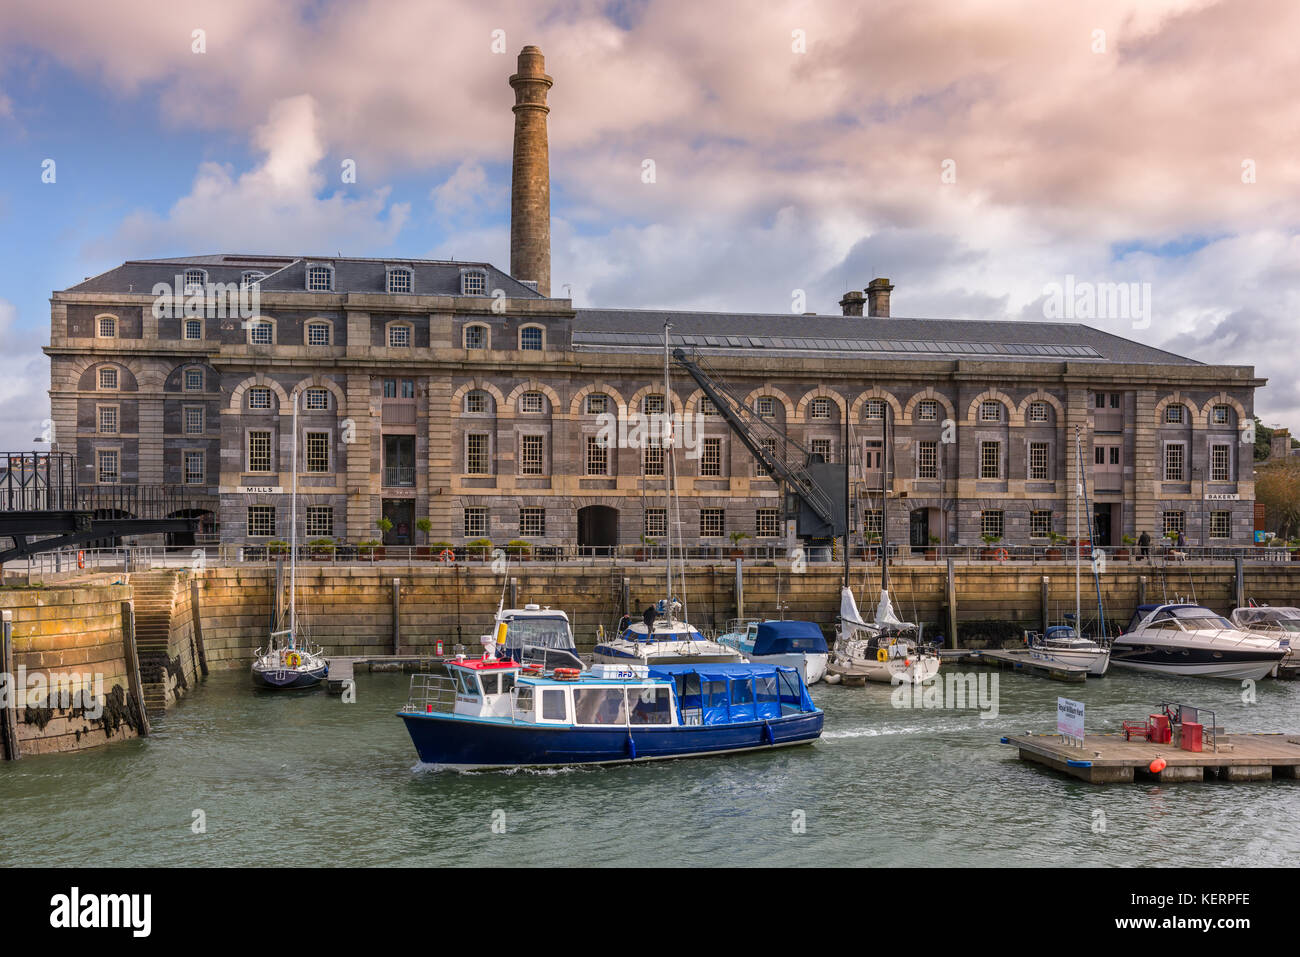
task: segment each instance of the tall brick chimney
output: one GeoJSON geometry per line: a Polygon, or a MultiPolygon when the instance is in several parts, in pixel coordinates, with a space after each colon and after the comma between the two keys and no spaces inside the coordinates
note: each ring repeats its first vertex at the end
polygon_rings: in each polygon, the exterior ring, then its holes
{"type": "Polygon", "coordinates": [[[894,288],[887,278],[874,278],[869,283],[866,290],[868,309],[868,316],[890,318],[890,294],[894,288]]]}
{"type": "Polygon", "coordinates": [[[845,293],[839,304],[841,308],[843,317],[861,317],[863,314],[863,310],[865,298],[863,292],[856,290],[852,290],[845,293]]]}
{"type": "Polygon", "coordinates": [[[549,157],[547,130],[547,94],[554,80],[544,72],[544,57],[536,46],[524,46],[518,58],[517,72],[508,79],[516,94],[512,181],[510,273],[515,279],[536,281],[539,293],[549,297],[550,272],[549,157]]]}

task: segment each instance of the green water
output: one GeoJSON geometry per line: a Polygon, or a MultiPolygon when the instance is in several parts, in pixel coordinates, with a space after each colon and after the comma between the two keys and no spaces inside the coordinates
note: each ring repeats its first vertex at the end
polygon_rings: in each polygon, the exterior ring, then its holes
{"type": "Polygon", "coordinates": [[[1300,730],[1300,683],[1261,682],[1250,705],[1235,682],[1124,675],[1073,685],[1000,674],[998,718],[983,720],[975,710],[899,710],[891,704],[892,688],[814,686],[813,697],[826,712],[825,736],[810,746],[765,753],[600,769],[470,774],[422,770],[396,710],[406,700],[407,675],[358,674],[358,702],[348,705],[322,691],[300,695],[254,694],[243,671],[217,674],[155,725],[152,737],[73,755],[35,756],[0,766],[0,863],[8,865],[599,865],[763,864],[768,865],[1273,865],[1294,863],[1300,843],[1300,782],[1088,785],[1017,762],[1000,735],[1054,729],[1058,693],[1085,701],[1089,731],[1116,728],[1122,718],[1141,718],[1160,700],[1179,700],[1214,709],[1227,730],[1300,730]],[[196,810],[205,818],[206,833],[193,833],[196,810]]]}

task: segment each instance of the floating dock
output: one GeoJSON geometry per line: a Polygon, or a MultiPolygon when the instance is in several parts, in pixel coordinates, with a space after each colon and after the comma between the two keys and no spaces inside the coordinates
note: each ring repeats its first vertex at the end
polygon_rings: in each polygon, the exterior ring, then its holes
{"type": "Polygon", "coordinates": [[[1162,782],[1221,780],[1232,781],[1250,781],[1300,778],[1300,733],[1249,733],[1216,735],[1216,750],[1185,751],[1171,744],[1157,744],[1142,740],[1126,741],[1122,733],[1085,735],[1081,746],[1067,743],[1057,734],[1028,734],[1003,738],[1002,742],[1018,749],[1019,760],[1049,767],[1089,783],[1132,782],[1136,780],[1152,780],[1162,782]],[[1153,773],[1149,766],[1158,758],[1166,762],[1163,770],[1153,773]]]}
{"type": "Polygon", "coordinates": [[[1027,651],[993,649],[995,650],[968,651],[961,654],[959,660],[964,663],[992,666],[1008,670],[1012,670],[1060,681],[1071,682],[1084,682],[1089,672],[1085,667],[1048,661],[1038,657],[1027,651]]]}
{"type": "Polygon", "coordinates": [[[374,655],[370,656],[333,656],[327,658],[329,666],[326,682],[329,694],[341,694],[354,681],[356,671],[361,670],[370,672],[381,671],[398,671],[411,672],[425,670],[441,672],[446,656],[374,655]]]}

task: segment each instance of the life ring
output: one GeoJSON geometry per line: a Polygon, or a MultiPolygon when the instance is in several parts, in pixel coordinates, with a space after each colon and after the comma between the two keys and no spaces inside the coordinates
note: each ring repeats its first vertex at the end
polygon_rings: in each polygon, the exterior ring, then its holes
{"type": "Polygon", "coordinates": [[[997,548],[994,553],[994,557],[999,563],[1006,562],[1009,558],[1009,552],[1004,548],[997,548]]]}
{"type": "Polygon", "coordinates": [[[444,549],[438,554],[438,559],[443,562],[455,562],[455,553],[450,549],[444,549]]]}
{"type": "Polygon", "coordinates": [[[522,670],[525,675],[530,675],[534,676],[544,674],[544,669],[542,665],[533,663],[531,664],[524,665],[522,670]]]}
{"type": "Polygon", "coordinates": [[[77,554],[77,564],[79,569],[84,569],[85,565],[84,552],[83,550],[79,550],[77,554]]]}
{"type": "Polygon", "coordinates": [[[292,667],[296,668],[302,664],[302,657],[297,651],[293,651],[285,656],[284,660],[287,667],[292,667]]]}
{"type": "Polygon", "coordinates": [[[884,648],[878,648],[876,657],[878,662],[886,662],[888,659],[888,651],[884,648]]]}
{"type": "Polygon", "coordinates": [[[555,678],[559,680],[576,680],[580,673],[578,669],[568,668],[556,668],[553,673],[555,678]]]}

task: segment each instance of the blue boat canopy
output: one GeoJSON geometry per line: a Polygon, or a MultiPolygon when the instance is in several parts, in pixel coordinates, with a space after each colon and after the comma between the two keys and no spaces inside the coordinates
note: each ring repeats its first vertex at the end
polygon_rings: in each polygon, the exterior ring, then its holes
{"type": "Polygon", "coordinates": [[[705,725],[722,725],[745,721],[771,719],[795,712],[813,712],[817,710],[810,697],[797,669],[791,666],[752,664],[700,664],[654,665],[648,670],[651,677],[674,681],[684,723],[698,723],[705,725]],[[694,722],[689,719],[698,715],[694,722]]]}
{"type": "Polygon", "coordinates": [[[809,621],[789,620],[791,621],[764,621],[758,625],[752,654],[758,656],[780,654],[807,653],[828,653],[828,647],[824,636],[819,626],[809,621]]]}

